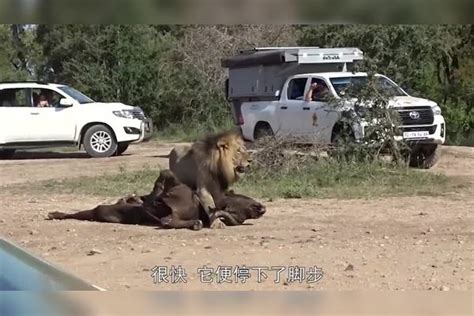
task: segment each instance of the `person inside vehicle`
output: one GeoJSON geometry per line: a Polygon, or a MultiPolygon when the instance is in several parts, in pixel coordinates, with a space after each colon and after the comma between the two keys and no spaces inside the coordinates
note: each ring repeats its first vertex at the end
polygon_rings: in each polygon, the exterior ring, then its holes
{"type": "Polygon", "coordinates": [[[315,101],[325,101],[328,95],[329,91],[326,84],[322,81],[313,80],[313,81],[309,89],[306,94],[304,99],[306,102],[315,101]]]}
{"type": "Polygon", "coordinates": [[[47,90],[42,90],[41,94],[39,95],[38,100],[37,107],[48,107],[52,106],[53,93],[51,91],[47,90]]]}

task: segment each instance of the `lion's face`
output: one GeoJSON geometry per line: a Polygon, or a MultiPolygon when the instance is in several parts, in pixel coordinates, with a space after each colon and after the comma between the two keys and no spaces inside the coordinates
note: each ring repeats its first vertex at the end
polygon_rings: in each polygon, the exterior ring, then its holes
{"type": "Polygon", "coordinates": [[[235,145],[236,145],[235,151],[233,157],[233,159],[234,171],[237,176],[240,174],[247,172],[249,168],[252,161],[252,159],[245,146],[245,144],[243,140],[242,139],[238,139],[238,140],[235,145]]]}
{"type": "Polygon", "coordinates": [[[240,135],[236,134],[232,134],[219,141],[218,146],[220,153],[221,164],[224,170],[227,175],[227,178],[233,182],[237,181],[241,175],[247,171],[251,165],[252,159],[246,148],[243,140],[240,135]]]}

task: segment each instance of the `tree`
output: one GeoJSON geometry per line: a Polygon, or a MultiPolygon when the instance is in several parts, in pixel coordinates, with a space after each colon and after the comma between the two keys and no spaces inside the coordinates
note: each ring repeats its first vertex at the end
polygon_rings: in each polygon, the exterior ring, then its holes
{"type": "Polygon", "coordinates": [[[15,80],[21,80],[30,79],[34,76],[32,68],[32,65],[37,57],[37,48],[34,44],[34,30],[23,25],[9,25],[5,24],[0,26],[0,41],[2,44],[2,48],[0,51],[0,81],[15,80]]]}
{"type": "Polygon", "coordinates": [[[161,35],[159,31],[152,26],[118,25],[65,25],[59,26],[41,25],[38,29],[37,41],[42,46],[45,62],[39,66],[43,79],[69,84],[101,101],[118,101],[143,107],[150,114],[159,116],[159,85],[162,59],[166,52],[173,43],[173,39],[165,35],[161,35]]]}
{"type": "Polygon", "coordinates": [[[42,74],[43,79],[70,84],[99,100],[110,101],[118,101],[143,107],[160,129],[176,124],[205,130],[221,128],[232,120],[224,93],[226,70],[220,66],[221,59],[244,47],[266,45],[294,43],[295,39],[291,31],[293,27],[281,26],[205,26],[105,25],[39,25],[37,32],[37,42],[41,45],[45,61],[38,66],[38,73],[42,74]]]}

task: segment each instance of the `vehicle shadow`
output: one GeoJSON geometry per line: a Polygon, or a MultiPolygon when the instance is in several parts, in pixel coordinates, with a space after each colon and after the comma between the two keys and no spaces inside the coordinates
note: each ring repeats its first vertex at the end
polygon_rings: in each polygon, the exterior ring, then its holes
{"type": "MultiPolygon", "coordinates": [[[[70,152],[65,152],[43,151],[17,151],[12,158],[6,159],[1,160],[26,160],[47,159],[93,159],[85,152],[80,151],[70,152]]],[[[129,156],[130,154],[125,153],[119,156],[112,156],[108,158],[129,156]]]]}
{"type": "Polygon", "coordinates": [[[43,151],[17,151],[12,158],[7,160],[24,160],[45,159],[78,159],[91,158],[84,152],[65,152],[43,151]]]}

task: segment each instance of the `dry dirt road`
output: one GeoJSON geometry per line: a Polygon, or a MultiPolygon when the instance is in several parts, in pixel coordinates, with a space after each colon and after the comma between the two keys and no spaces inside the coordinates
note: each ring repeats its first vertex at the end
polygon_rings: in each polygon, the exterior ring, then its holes
{"type": "Polygon", "coordinates": [[[280,200],[266,203],[268,211],[260,220],[250,221],[248,225],[217,230],[205,229],[197,232],[185,230],[160,230],[148,227],[71,221],[45,221],[48,211],[71,211],[91,208],[100,203],[115,201],[118,197],[102,199],[96,197],[63,195],[52,192],[48,195],[29,192],[13,195],[9,193],[9,186],[17,183],[118,172],[121,166],[129,170],[160,164],[167,168],[167,160],[155,156],[169,153],[170,144],[162,145],[149,143],[131,147],[125,156],[106,159],[87,159],[81,154],[74,153],[56,154],[51,153],[21,154],[14,160],[0,161],[0,234],[61,268],[105,289],[112,290],[138,289],[183,290],[209,289],[216,290],[234,290],[327,289],[336,290],[375,289],[472,290],[473,267],[472,263],[474,192],[474,148],[445,147],[441,162],[431,172],[442,172],[470,183],[469,187],[457,193],[441,197],[409,197],[368,200],[280,200]],[[197,269],[202,268],[215,270],[219,267],[243,267],[283,267],[279,282],[274,282],[279,269],[264,272],[268,278],[257,282],[257,270],[250,270],[251,276],[246,283],[218,283],[215,276],[210,283],[202,283],[197,269]],[[155,282],[151,275],[155,266],[170,270],[180,265],[185,271],[187,283],[155,282]],[[308,270],[315,267],[321,268],[324,276],[316,283],[308,283],[308,270]],[[289,271],[295,271],[294,267],[301,267],[307,272],[302,283],[288,278],[289,271]],[[95,255],[88,254],[93,249],[100,251],[95,255]]]}

